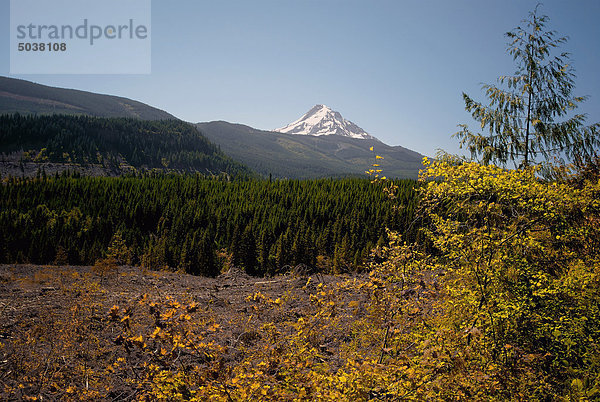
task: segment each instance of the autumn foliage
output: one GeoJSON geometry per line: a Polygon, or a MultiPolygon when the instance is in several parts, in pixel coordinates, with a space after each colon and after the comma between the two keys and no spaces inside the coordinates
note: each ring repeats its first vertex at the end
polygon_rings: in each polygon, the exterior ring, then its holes
{"type": "MultiPolygon", "coordinates": [[[[426,162],[421,175],[420,206],[416,221],[424,234],[407,244],[400,234],[390,232],[388,245],[381,248],[368,273],[325,280],[320,275],[309,277],[286,276],[271,280],[287,284],[279,294],[255,289],[272,281],[257,282],[254,289],[248,288],[240,313],[226,317],[215,315],[211,305],[154,292],[103,308],[102,327],[113,335],[108,349],[116,356],[102,373],[84,373],[85,366],[72,372],[80,385],[86,375],[109,393],[113,376],[132,390],[128,395],[139,400],[194,400],[198,401],[291,400],[593,400],[600,396],[599,310],[600,230],[600,183],[597,175],[589,174],[552,181],[541,180],[534,169],[508,170],[474,163],[426,162]]],[[[82,316],[83,308],[73,313],[80,330],[89,331],[88,343],[95,339],[93,321],[82,316]]],[[[69,378],[56,374],[52,380],[56,389],[69,387],[69,378]]],[[[81,386],[70,390],[79,396],[91,398],[91,390],[81,386]]],[[[78,339],[75,334],[61,332],[61,339],[78,339]]],[[[40,378],[43,367],[31,374],[40,378]]],[[[1,346],[8,351],[10,341],[1,346]]],[[[81,355],[80,362],[91,356],[81,355]]]]}
{"type": "MultiPolygon", "coordinates": [[[[391,233],[385,261],[372,267],[370,275],[326,286],[317,285],[310,297],[314,310],[302,317],[262,326],[259,331],[262,346],[245,350],[241,362],[220,371],[216,378],[185,384],[192,399],[235,400],[253,398],[276,400],[367,400],[371,399],[534,400],[594,398],[598,396],[598,347],[599,323],[598,296],[600,186],[597,179],[574,185],[568,182],[542,182],[533,170],[508,170],[475,164],[427,163],[422,175],[421,219],[428,239],[420,244],[406,245],[398,235],[391,233]]],[[[251,301],[269,309],[284,309],[286,304],[254,296],[251,301]]],[[[162,375],[159,386],[169,387],[162,375]]]]}

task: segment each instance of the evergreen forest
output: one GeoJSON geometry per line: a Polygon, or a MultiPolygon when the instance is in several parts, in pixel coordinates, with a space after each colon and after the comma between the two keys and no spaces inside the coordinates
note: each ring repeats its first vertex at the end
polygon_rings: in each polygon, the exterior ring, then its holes
{"type": "Polygon", "coordinates": [[[0,153],[7,154],[22,152],[21,162],[31,161],[40,163],[51,162],[87,165],[95,164],[112,169],[119,173],[125,165],[139,170],[150,170],[155,169],[188,172],[198,172],[209,175],[252,175],[249,169],[225,155],[220,149],[205,138],[193,125],[177,120],[146,121],[129,118],[102,118],[86,116],[53,115],[43,116],[28,116],[16,114],[0,116],[0,153]]]}
{"type": "Polygon", "coordinates": [[[56,176],[25,179],[8,178],[0,188],[0,261],[4,263],[24,263],[49,264],[56,261],[76,265],[89,265],[106,256],[110,247],[120,249],[120,263],[140,265],[155,269],[181,270],[188,273],[213,276],[219,273],[223,263],[228,262],[252,275],[274,274],[287,265],[295,266],[301,264],[327,272],[346,272],[362,266],[375,246],[385,244],[385,228],[403,232],[410,226],[417,200],[414,180],[397,181],[398,197],[391,201],[382,190],[383,184],[372,184],[368,178],[305,180],[243,180],[233,181],[196,175],[150,174],[122,177],[83,177],[65,173],[56,176]]]}

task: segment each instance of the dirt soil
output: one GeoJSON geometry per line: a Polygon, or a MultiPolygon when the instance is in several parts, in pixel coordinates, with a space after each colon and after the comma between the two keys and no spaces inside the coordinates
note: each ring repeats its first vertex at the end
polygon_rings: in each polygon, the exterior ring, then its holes
{"type": "Polygon", "coordinates": [[[76,396],[86,395],[91,400],[133,400],[137,392],[131,381],[147,362],[147,355],[140,353],[136,364],[118,368],[118,364],[126,357],[128,362],[136,362],[136,348],[126,335],[139,335],[148,340],[157,323],[152,314],[154,303],[164,311],[170,303],[181,303],[192,316],[191,322],[201,322],[204,326],[205,342],[214,342],[227,351],[225,365],[233,366],[254,345],[259,345],[261,326],[266,323],[293,322],[312,312],[310,297],[320,282],[328,285],[348,278],[329,276],[284,275],[271,278],[253,278],[236,269],[213,279],[168,272],[147,271],[136,267],[119,267],[117,271],[102,272],[92,267],[13,265],[0,265],[0,400],[21,400],[29,398],[40,400],[69,400],[76,396]]]}

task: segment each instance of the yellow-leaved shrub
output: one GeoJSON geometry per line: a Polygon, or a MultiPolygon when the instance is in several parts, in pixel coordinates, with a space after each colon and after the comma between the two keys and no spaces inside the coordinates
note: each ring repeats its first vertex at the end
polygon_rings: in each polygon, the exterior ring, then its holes
{"type": "Polygon", "coordinates": [[[140,387],[140,397],[169,400],[375,400],[570,400],[599,398],[600,272],[600,184],[597,177],[568,181],[542,181],[533,170],[508,170],[474,163],[428,162],[421,174],[421,208],[418,222],[425,234],[418,243],[406,244],[398,233],[388,233],[389,244],[380,251],[383,262],[373,263],[369,274],[326,284],[306,283],[311,308],[298,317],[283,314],[293,300],[286,298],[274,300],[258,292],[246,299],[256,312],[272,309],[281,313],[283,319],[260,326],[247,343],[239,342],[237,360],[229,361],[230,351],[202,339],[208,328],[193,315],[188,318],[185,305],[154,306],[163,327],[144,337],[153,340],[150,348],[141,347],[160,364],[149,365],[140,387]],[[185,351],[189,357],[184,367],[169,361],[185,351]]]}

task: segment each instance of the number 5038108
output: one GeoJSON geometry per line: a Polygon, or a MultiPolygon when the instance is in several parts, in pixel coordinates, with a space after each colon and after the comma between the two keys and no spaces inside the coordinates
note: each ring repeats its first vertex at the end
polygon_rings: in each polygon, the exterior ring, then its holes
{"type": "Polygon", "coordinates": [[[38,43],[36,42],[32,43],[27,42],[23,43],[18,43],[18,51],[22,51],[31,52],[29,51],[37,52],[52,51],[57,52],[62,51],[66,51],[67,49],[66,43],[54,43],[50,42],[46,43],[38,43]]]}

